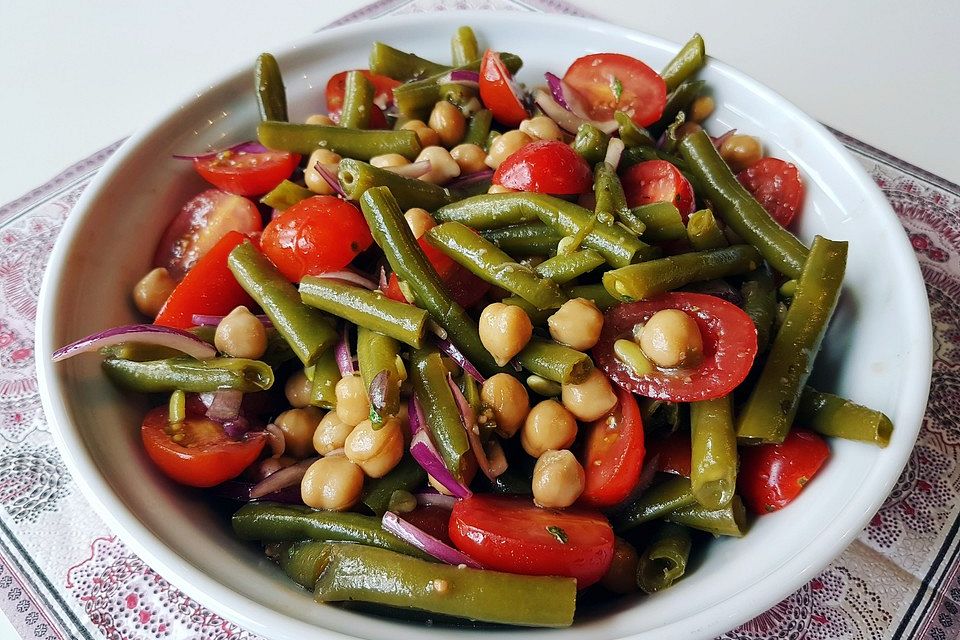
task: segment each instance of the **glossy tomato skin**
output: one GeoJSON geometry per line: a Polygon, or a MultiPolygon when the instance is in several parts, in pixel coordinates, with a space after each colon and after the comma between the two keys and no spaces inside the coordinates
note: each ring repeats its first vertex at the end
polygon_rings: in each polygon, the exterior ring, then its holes
{"type": "Polygon", "coordinates": [[[449,537],[449,523],[451,511],[447,509],[437,506],[419,506],[410,512],[399,514],[401,518],[407,521],[436,538],[448,544],[452,544],[449,537]]]}
{"type": "Polygon", "coordinates": [[[484,106],[492,112],[494,119],[503,124],[510,127],[517,127],[528,116],[527,112],[512,86],[512,76],[500,58],[499,53],[487,49],[482,59],[479,74],[479,93],[484,106]]]}
{"type": "Polygon", "coordinates": [[[690,402],[717,398],[728,394],[747,377],[757,352],[756,329],[749,316],[736,306],[715,296],[684,292],[671,292],[650,299],[614,306],[606,314],[600,338],[592,352],[595,362],[617,385],[641,396],[677,402],[690,402]],[[612,350],[616,339],[629,336],[636,324],[646,322],[654,313],[664,309],[678,309],[688,314],[696,321],[703,339],[703,359],[697,367],[680,370],[657,370],[644,375],[638,375],[618,360],[612,350]]]}
{"type": "Polygon", "coordinates": [[[639,483],[645,455],[643,423],[638,405],[632,393],[621,388],[617,388],[618,403],[611,413],[590,424],[583,456],[583,467],[585,471],[585,487],[580,499],[581,504],[599,508],[615,506],[628,498],[639,483]]]}
{"type": "Polygon", "coordinates": [[[590,167],[583,158],[568,145],[560,141],[540,140],[525,145],[505,159],[494,173],[493,184],[500,185],[519,191],[535,192],[556,195],[575,195],[591,190],[593,175],[590,167]]]}
{"type": "Polygon", "coordinates": [[[141,436],[146,452],[155,465],[167,476],[179,483],[195,487],[210,487],[237,477],[258,458],[266,442],[266,438],[261,435],[245,440],[235,441],[225,435],[222,426],[200,415],[191,415],[179,425],[180,431],[186,437],[180,442],[174,442],[171,434],[167,432],[169,416],[167,407],[161,406],[150,411],[144,419],[141,428],[141,436]]]}
{"type": "Polygon", "coordinates": [[[695,207],[695,198],[693,189],[690,183],[672,163],[658,159],[641,162],[632,166],[625,171],[622,177],[622,182],[628,206],[635,207],[656,202],[669,202],[675,205],[680,212],[685,224],[695,207]]]}
{"type": "Polygon", "coordinates": [[[814,432],[794,428],[781,444],[764,444],[740,448],[741,461],[738,476],[738,487],[746,505],[758,515],[781,509],[793,500],[816,474],[829,457],[829,448],[824,439],[814,432]]]}
{"type": "Polygon", "coordinates": [[[193,159],[194,167],[200,176],[216,187],[229,193],[244,196],[255,196],[265,194],[289,177],[298,166],[300,159],[298,154],[280,151],[269,151],[258,153],[226,151],[212,156],[193,159]]]}
{"type": "Polygon", "coordinates": [[[286,209],[266,226],[261,237],[261,250],[289,281],[298,282],[304,275],[314,275],[343,269],[360,253],[369,248],[373,240],[362,214],[355,206],[334,196],[312,196],[286,209]]]}
{"type": "Polygon", "coordinates": [[[737,178],[777,222],[786,228],[790,225],[799,211],[804,197],[805,187],[796,166],[777,158],[765,157],[737,174],[737,178]]]}
{"type": "MultiPolygon", "coordinates": [[[[375,74],[366,69],[358,69],[374,87],[374,104],[383,109],[393,104],[393,89],[402,83],[383,75],[375,74]]],[[[342,111],[346,82],[347,70],[334,75],[328,81],[325,92],[327,109],[328,113],[342,111]]]]}
{"type": "Polygon", "coordinates": [[[644,127],[659,121],[666,104],[666,85],[658,73],[641,61],[626,55],[614,53],[600,53],[584,56],[574,61],[568,69],[562,80],[581,95],[589,117],[594,120],[604,121],[612,119],[616,111],[622,111],[628,114],[635,123],[644,127]]]}
{"type": "Polygon", "coordinates": [[[485,568],[528,575],[557,575],[577,578],[578,589],[582,589],[598,581],[606,572],[613,558],[614,534],[608,521],[599,511],[573,508],[563,510],[543,509],[534,505],[531,499],[523,497],[483,494],[475,494],[469,498],[457,501],[451,515],[449,527],[450,538],[455,546],[481,563],[485,568]],[[557,534],[567,537],[562,543],[557,534]]]}

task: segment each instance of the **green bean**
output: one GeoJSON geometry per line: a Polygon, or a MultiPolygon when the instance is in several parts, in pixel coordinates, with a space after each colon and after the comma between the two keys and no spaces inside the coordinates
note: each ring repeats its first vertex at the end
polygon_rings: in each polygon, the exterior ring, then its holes
{"type": "Polygon", "coordinates": [[[539,309],[535,306],[519,296],[509,296],[501,300],[503,304],[511,305],[520,307],[527,315],[530,319],[533,325],[546,325],[548,318],[556,311],[553,309],[539,309]]]}
{"type": "Polygon", "coordinates": [[[231,251],[228,260],[228,266],[241,287],[261,306],[276,328],[304,364],[308,366],[314,364],[321,355],[337,341],[338,335],[331,322],[320,312],[303,304],[295,287],[247,240],[231,251]]]}
{"type": "Polygon", "coordinates": [[[526,382],[529,389],[542,396],[547,397],[559,397],[562,392],[562,386],[558,383],[547,379],[537,375],[531,375],[527,377],[526,382]]]}
{"type": "MultiPolygon", "coordinates": [[[[140,362],[169,359],[184,356],[182,351],[168,347],[157,345],[138,343],[120,343],[100,348],[99,353],[106,358],[110,358],[140,362]]],[[[190,332],[213,345],[215,327],[206,326],[192,328],[190,332]],[[211,330],[208,341],[205,336],[197,335],[199,329],[211,330]]]]}
{"type": "Polygon", "coordinates": [[[114,383],[128,390],[146,393],[164,393],[179,390],[196,393],[210,392],[222,389],[231,389],[247,392],[254,392],[268,389],[273,385],[274,377],[272,368],[260,361],[237,358],[214,358],[200,361],[186,356],[160,360],[139,362],[116,359],[103,360],[102,366],[106,374],[114,383]]]}
{"type": "MultiPolygon", "coordinates": [[[[668,95],[664,110],[658,122],[650,126],[651,133],[662,133],[672,126],[677,126],[685,121],[684,111],[702,91],[706,83],[701,80],[685,82],[679,86],[668,95]]],[[[672,143],[663,148],[668,152],[673,152],[676,144],[676,137],[672,143]]]]}
{"type": "Polygon", "coordinates": [[[713,214],[709,209],[703,209],[690,214],[687,225],[687,238],[693,248],[698,251],[723,248],[729,245],[713,214]]]}
{"type": "Polygon", "coordinates": [[[477,145],[486,150],[486,146],[487,138],[490,133],[492,121],[492,112],[487,109],[482,109],[471,115],[463,143],[477,145]]]}
{"type": "Polygon", "coordinates": [[[379,518],[351,512],[336,512],[315,510],[305,506],[285,505],[267,502],[253,502],[243,506],[232,516],[232,527],[237,536],[243,540],[266,542],[294,542],[306,539],[324,541],[350,542],[382,548],[420,558],[429,558],[425,553],[383,529],[379,518]]]}
{"type": "Polygon", "coordinates": [[[621,139],[628,148],[640,146],[654,148],[657,142],[646,129],[636,124],[629,115],[621,111],[617,111],[614,115],[615,119],[619,126],[619,134],[621,139]]]}
{"type": "Polygon", "coordinates": [[[672,433],[677,430],[681,420],[681,404],[657,399],[645,398],[639,398],[639,403],[642,419],[645,426],[645,432],[654,433],[658,431],[664,431],[668,433],[672,433]]]}
{"type": "Polygon", "coordinates": [[[382,516],[388,509],[392,495],[395,491],[402,490],[412,492],[426,482],[426,473],[411,455],[405,454],[396,467],[383,477],[367,480],[360,501],[378,515],[382,516]]]}
{"type": "Polygon", "coordinates": [[[433,246],[483,280],[507,290],[525,299],[539,309],[559,308],[566,300],[557,284],[551,280],[540,276],[530,267],[517,263],[495,245],[477,234],[473,230],[458,222],[445,222],[429,230],[426,234],[427,241],[433,246]]]}
{"type": "Polygon", "coordinates": [[[484,150],[489,151],[490,147],[497,137],[502,135],[499,131],[491,130],[488,134],[485,143],[481,146],[483,146],[484,150]]]}
{"type": "Polygon", "coordinates": [[[374,87],[361,71],[353,70],[347,72],[344,88],[343,104],[339,123],[341,127],[353,129],[368,129],[373,107],[374,87]]]}
{"type": "Polygon", "coordinates": [[[614,528],[617,533],[623,533],[643,523],[661,518],[674,511],[695,504],[696,500],[692,492],[690,480],[680,476],[671,477],[651,487],[641,494],[639,498],[616,515],[613,522],[614,528]]]}
{"type": "Polygon", "coordinates": [[[471,101],[477,98],[477,90],[472,87],[457,83],[443,83],[439,85],[439,98],[438,102],[443,101],[449,102],[461,108],[465,108],[471,101]]]}
{"type": "Polygon", "coordinates": [[[276,210],[282,211],[299,202],[316,194],[307,189],[288,180],[285,180],[261,198],[260,202],[276,210]]]}
{"type": "Polygon", "coordinates": [[[535,267],[536,273],[544,278],[548,278],[558,284],[564,284],[601,266],[605,261],[599,253],[589,249],[585,249],[564,255],[559,255],[546,260],[535,267]]]}
{"type": "Polygon", "coordinates": [[[330,543],[322,541],[310,540],[280,544],[277,559],[278,563],[283,571],[296,583],[308,589],[313,589],[325,564],[327,551],[330,543]]]}
{"type": "MultiPolygon", "coordinates": [[[[671,154],[675,152],[679,139],[678,132],[681,126],[685,123],[686,115],[684,111],[680,110],[674,116],[673,120],[667,123],[661,135],[662,142],[660,147],[663,151],[671,154]]],[[[668,99],[667,107],[670,107],[670,100],[668,99]]],[[[687,86],[685,85],[681,90],[687,86]]]]}
{"type": "Polygon", "coordinates": [[[525,257],[550,255],[556,252],[558,244],[562,238],[554,229],[538,221],[533,223],[521,224],[483,231],[481,235],[498,246],[502,250],[514,257],[525,257]]]}
{"type": "Polygon", "coordinates": [[[258,140],[269,149],[287,151],[307,155],[320,148],[333,151],[345,157],[361,160],[368,160],[375,156],[392,153],[397,153],[411,160],[415,159],[422,149],[415,132],[408,130],[391,131],[351,129],[338,126],[303,124],[294,124],[282,122],[261,122],[257,129],[258,140]]]}
{"type": "Polygon", "coordinates": [[[341,377],[333,349],[328,349],[317,361],[314,366],[313,377],[311,383],[310,399],[309,404],[327,409],[334,409],[336,402],[335,388],[341,377]]]}
{"type": "Polygon", "coordinates": [[[745,509],[740,496],[734,495],[729,504],[722,509],[710,510],[698,504],[693,504],[673,511],[666,516],[666,521],[718,535],[737,537],[745,535],[747,526],[745,509]]]}
{"type": "Polygon", "coordinates": [[[451,49],[453,66],[461,66],[480,58],[479,48],[476,37],[471,27],[467,26],[461,26],[457,30],[451,40],[451,49]]]}
{"type": "Polygon", "coordinates": [[[517,362],[528,371],[549,380],[562,384],[578,384],[583,382],[589,374],[593,367],[593,363],[588,355],[552,341],[542,339],[534,337],[516,357],[517,362]]]}
{"type": "Polygon", "coordinates": [[[795,294],[797,285],[797,280],[786,280],[780,287],[778,291],[779,295],[784,298],[793,298],[795,294]]]}
{"type": "MultiPolygon", "coordinates": [[[[468,64],[428,76],[421,79],[409,82],[395,88],[393,92],[394,102],[401,114],[410,115],[420,114],[432,108],[435,103],[442,99],[440,84],[451,71],[466,70],[478,71],[481,60],[477,59],[468,64]]],[[[515,73],[523,63],[519,57],[509,53],[501,53],[500,57],[504,64],[511,73],[515,73]]]]}
{"type": "Polygon", "coordinates": [[[314,595],[317,602],[360,601],[481,621],[524,626],[551,627],[565,627],[572,624],[576,597],[576,582],[573,578],[521,575],[431,563],[383,550],[355,545],[331,544],[322,555],[322,568],[316,582],[314,595]]]}
{"type": "Polygon", "coordinates": [[[686,237],[687,232],[679,211],[671,202],[655,202],[636,207],[630,210],[631,215],[639,221],[645,227],[640,237],[646,242],[667,242],[679,240],[686,237]]]}
{"type": "Polygon", "coordinates": [[[692,458],[691,471],[691,483],[692,491],[699,504],[709,509],[718,509],[728,505],[735,492],[738,462],[737,455],[737,442],[734,428],[731,397],[725,397],[690,403],[691,439],[692,458]]]}
{"type": "Polygon", "coordinates": [[[753,321],[757,331],[758,351],[762,354],[768,346],[773,322],[776,311],[776,293],[771,273],[765,263],[756,270],[746,275],[745,279],[741,287],[741,292],[743,299],[743,309],[753,321]]]}
{"type": "Polygon", "coordinates": [[[374,42],[371,49],[369,64],[369,68],[372,73],[387,76],[395,80],[406,81],[443,73],[449,70],[449,66],[436,63],[413,54],[401,51],[381,42],[374,42]]]}
{"type": "Polygon", "coordinates": [[[402,373],[398,366],[400,346],[397,340],[377,331],[358,325],[357,344],[357,355],[360,371],[371,405],[371,419],[374,429],[378,429],[384,423],[386,418],[398,415],[400,408],[400,387],[402,380],[402,373]]]}
{"type": "Polygon", "coordinates": [[[809,253],[807,249],[798,239],[776,222],[739,182],[717,151],[708,135],[701,130],[686,136],[679,144],[680,151],[689,169],[702,189],[702,195],[708,198],[715,207],[714,212],[739,235],[758,249],[765,259],[776,269],[790,278],[798,278],[809,253]]]}
{"type": "Polygon", "coordinates": [[[285,88],[279,66],[274,56],[269,53],[263,53],[258,56],[255,66],[255,81],[258,109],[262,121],[288,121],[285,88]]]}
{"type": "Polygon", "coordinates": [[[468,315],[451,297],[421,250],[389,189],[376,187],[366,191],[360,201],[364,216],[375,240],[383,251],[391,267],[400,280],[404,281],[413,293],[418,305],[427,310],[433,319],[447,331],[450,339],[477,367],[491,375],[501,370],[481,343],[476,323],[468,315]]]}
{"type": "Polygon", "coordinates": [[[756,269],[761,261],[759,253],[750,245],[739,245],[720,249],[687,253],[649,261],[606,272],[603,276],[603,283],[609,293],[617,299],[630,302],[651,297],[664,292],[673,290],[693,282],[727,277],[756,269]]]}
{"type": "Polygon", "coordinates": [[[817,236],[798,283],[797,290],[782,326],[774,339],[767,359],[760,375],[740,415],[737,434],[739,438],[748,442],[783,442],[794,420],[803,388],[811,372],[815,358],[838,300],[846,263],[848,243],[828,240],[817,236]]]}
{"type": "Polygon", "coordinates": [[[273,368],[279,367],[288,361],[297,357],[295,353],[286,340],[276,329],[268,328],[266,331],[267,345],[266,349],[260,360],[273,368]]]}
{"type": "Polygon", "coordinates": [[[609,139],[607,135],[592,125],[585,123],[579,127],[577,133],[571,146],[590,166],[594,166],[598,163],[604,160],[609,139]]]}
{"type": "Polygon", "coordinates": [[[172,425],[186,420],[186,397],[184,391],[180,389],[176,389],[171,394],[168,405],[168,423],[172,425]]]}
{"type": "Polygon", "coordinates": [[[386,169],[375,167],[367,163],[351,159],[344,159],[339,163],[338,178],[347,198],[351,200],[359,200],[366,191],[374,187],[388,187],[402,210],[416,207],[424,208],[431,211],[457,200],[461,195],[443,187],[420,180],[406,177],[386,169]]]}
{"type": "Polygon", "coordinates": [[[415,306],[388,298],[378,291],[372,291],[328,278],[313,276],[304,276],[298,289],[303,303],[349,321],[353,324],[379,332],[414,347],[423,346],[427,327],[428,315],[426,311],[415,306]]]}
{"type": "Polygon", "coordinates": [[[689,530],[682,526],[663,522],[649,545],[640,555],[637,576],[637,583],[641,590],[649,594],[668,588],[684,575],[691,548],[691,539],[689,530]]]}
{"type": "Polygon", "coordinates": [[[592,301],[602,312],[620,303],[615,298],[608,293],[601,283],[585,285],[579,285],[567,288],[566,293],[571,299],[576,298],[583,298],[592,301]]]}
{"type": "Polygon", "coordinates": [[[595,213],[600,220],[602,215],[608,216],[608,221],[616,218],[626,225],[630,230],[639,235],[644,229],[636,229],[629,224],[633,219],[624,220],[623,215],[629,213],[623,188],[614,168],[610,163],[604,161],[596,164],[594,174],[595,213]]]}
{"type": "Polygon", "coordinates": [[[661,76],[667,86],[667,91],[673,91],[683,82],[696,73],[706,63],[706,55],[704,42],[700,34],[694,34],[662,71],[661,76]]]}
{"type": "Polygon", "coordinates": [[[462,459],[471,449],[461,418],[460,412],[447,381],[447,374],[438,351],[432,348],[414,350],[411,355],[411,375],[417,400],[422,408],[425,419],[425,427],[430,433],[433,441],[446,467],[456,477],[462,481],[462,459]]]}
{"type": "Polygon", "coordinates": [[[489,196],[477,196],[453,202],[437,209],[434,213],[435,219],[439,222],[459,222],[476,230],[484,231],[505,228],[510,226],[537,222],[539,218],[534,208],[522,206],[503,198],[513,194],[494,194],[493,199],[489,196]]]}
{"type": "Polygon", "coordinates": [[[884,414],[835,395],[818,391],[808,386],[802,392],[795,421],[797,425],[814,430],[822,435],[877,444],[881,447],[886,447],[889,443],[893,428],[891,420],[884,414]]]}

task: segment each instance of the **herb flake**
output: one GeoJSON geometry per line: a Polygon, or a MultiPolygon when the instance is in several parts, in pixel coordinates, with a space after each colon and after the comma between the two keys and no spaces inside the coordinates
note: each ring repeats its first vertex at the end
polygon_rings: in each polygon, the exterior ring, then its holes
{"type": "Polygon", "coordinates": [[[623,91],[623,87],[621,81],[616,76],[612,76],[611,79],[610,85],[616,102],[619,102],[621,99],[623,91]]]}
{"type": "Polygon", "coordinates": [[[547,532],[553,536],[562,544],[567,544],[569,539],[567,534],[561,527],[553,525],[546,527],[547,532]]]}

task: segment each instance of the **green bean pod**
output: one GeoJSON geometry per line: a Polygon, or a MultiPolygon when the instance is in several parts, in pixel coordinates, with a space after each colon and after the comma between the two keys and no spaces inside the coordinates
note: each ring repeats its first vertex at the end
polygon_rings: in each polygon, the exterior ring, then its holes
{"type": "Polygon", "coordinates": [[[640,146],[654,148],[657,142],[650,133],[644,128],[636,124],[629,115],[621,111],[616,111],[614,117],[619,126],[619,134],[626,147],[635,147],[640,146]]]}
{"type": "Polygon", "coordinates": [[[341,127],[353,129],[368,129],[370,124],[371,116],[374,106],[373,102],[375,90],[373,86],[361,71],[353,70],[347,72],[344,89],[343,104],[339,123],[341,127]]]}
{"type": "Polygon", "coordinates": [[[640,554],[637,576],[637,584],[643,592],[650,594],[668,588],[684,575],[692,544],[689,530],[685,527],[669,523],[662,523],[649,546],[640,554]]]}
{"type": "Polygon", "coordinates": [[[746,511],[740,497],[735,494],[729,504],[721,509],[713,510],[708,509],[698,504],[693,504],[670,512],[665,518],[669,522],[704,531],[719,536],[743,537],[746,533],[747,525],[746,511]]]}
{"type": "Polygon", "coordinates": [[[838,301],[846,263],[848,243],[828,240],[817,235],[807,262],[799,279],[796,293],[786,315],[784,323],[774,339],[767,359],[760,375],[739,417],[737,434],[740,439],[747,442],[783,442],[794,420],[802,391],[811,371],[829,322],[838,301]]]}
{"type": "Polygon", "coordinates": [[[239,358],[216,358],[201,360],[183,356],[169,359],[140,362],[110,358],[102,361],[102,367],[107,376],[116,384],[128,390],[145,393],[164,393],[179,390],[196,393],[210,392],[222,389],[231,389],[246,392],[255,392],[269,389],[275,380],[272,369],[263,362],[239,358]]]}
{"type": "Polygon", "coordinates": [[[712,212],[708,209],[702,209],[690,215],[687,225],[687,238],[691,246],[698,251],[723,248],[729,245],[723,232],[720,228],[712,212]]]}
{"type": "Polygon", "coordinates": [[[564,284],[599,267],[605,263],[602,255],[590,249],[584,249],[567,254],[556,256],[546,260],[535,267],[536,273],[544,278],[548,278],[558,284],[564,284]]]}
{"type": "Polygon", "coordinates": [[[280,543],[276,559],[280,567],[290,579],[307,589],[313,589],[325,564],[328,546],[332,543],[315,540],[304,540],[306,541],[280,543]]]}
{"type": "Polygon", "coordinates": [[[552,341],[536,338],[531,339],[527,346],[516,356],[516,360],[525,370],[549,380],[562,384],[578,384],[583,382],[589,374],[593,367],[593,363],[588,355],[552,341]]]}
{"type": "Polygon", "coordinates": [[[590,166],[594,166],[605,158],[609,137],[591,124],[585,123],[579,127],[571,146],[590,166]]]}
{"type": "Polygon", "coordinates": [[[287,121],[288,119],[285,89],[278,63],[271,53],[261,53],[256,60],[255,69],[255,84],[258,110],[262,121],[287,121]]]}
{"type": "Polygon", "coordinates": [[[684,477],[671,475],[670,477],[644,491],[639,498],[614,516],[613,523],[614,528],[617,533],[623,533],[643,523],[662,518],[675,510],[687,507],[696,503],[696,499],[692,492],[690,480],[684,477]]]}
{"type": "Polygon", "coordinates": [[[408,130],[390,131],[353,129],[337,126],[286,123],[269,121],[259,123],[257,130],[258,141],[269,149],[293,152],[308,155],[320,148],[335,152],[345,157],[361,160],[368,160],[375,156],[392,153],[397,153],[411,160],[415,159],[422,149],[415,132],[408,130]]]}
{"type": "Polygon", "coordinates": [[[514,225],[524,225],[528,223],[537,223],[540,219],[534,208],[519,205],[504,197],[512,194],[494,194],[493,199],[487,195],[477,196],[453,202],[437,209],[433,215],[438,222],[459,222],[475,230],[482,231],[509,228],[514,225]]]}
{"type": "MultiPolygon", "coordinates": [[[[440,72],[421,79],[408,82],[395,88],[393,92],[394,102],[400,113],[406,115],[418,115],[429,111],[436,103],[442,99],[441,88],[441,83],[449,72],[463,70],[479,71],[480,60],[478,59],[467,64],[440,72]]],[[[523,63],[519,57],[509,53],[501,53],[500,57],[506,67],[511,73],[515,73],[523,63]]]]}
{"type": "Polygon", "coordinates": [[[803,390],[795,420],[796,425],[811,429],[826,436],[871,443],[884,447],[888,446],[893,430],[893,425],[890,419],[883,413],[866,407],[832,394],[821,392],[807,386],[803,390]]]}
{"type": "Polygon", "coordinates": [[[406,177],[382,168],[375,167],[367,163],[351,159],[344,159],[339,164],[338,179],[349,200],[359,200],[366,191],[374,187],[388,187],[402,210],[418,207],[431,211],[457,200],[461,195],[443,187],[420,180],[406,177]]]}
{"type": "Polygon", "coordinates": [[[762,262],[758,251],[747,244],[720,249],[680,254],[637,264],[606,272],[603,276],[603,283],[609,293],[619,300],[628,302],[645,299],[695,282],[731,276],[754,270],[762,262]]]}
{"type": "MultiPolygon", "coordinates": [[[[706,84],[703,80],[683,82],[682,84],[668,94],[664,110],[658,122],[650,126],[651,133],[662,133],[672,126],[682,124],[685,118],[681,113],[699,96],[706,84]]],[[[674,152],[676,137],[673,141],[664,148],[669,152],[674,152]]]]}
{"type": "Polygon", "coordinates": [[[705,44],[700,34],[694,34],[669,63],[665,66],[660,75],[664,80],[669,93],[702,68],[706,61],[705,44]]]}
{"type": "Polygon", "coordinates": [[[335,388],[341,377],[334,350],[330,348],[319,358],[314,366],[310,395],[310,405],[328,409],[335,409],[336,401],[335,388]]]}
{"type": "Polygon", "coordinates": [[[399,490],[413,492],[426,482],[426,473],[411,455],[405,454],[397,466],[384,476],[380,478],[367,480],[360,501],[380,517],[388,510],[391,498],[394,492],[399,490]]]}
{"type": "Polygon", "coordinates": [[[471,115],[463,143],[476,145],[486,150],[486,142],[491,130],[492,118],[492,112],[487,109],[482,109],[471,115]]]}
{"type": "Polygon", "coordinates": [[[554,229],[538,221],[533,223],[510,226],[481,232],[482,236],[495,244],[506,253],[516,258],[551,255],[556,253],[558,244],[562,238],[554,229]]]}
{"type": "Polygon", "coordinates": [[[413,350],[411,357],[411,376],[416,397],[423,410],[426,424],[423,426],[430,432],[434,444],[448,470],[457,478],[462,480],[462,459],[471,449],[461,418],[460,412],[447,381],[447,373],[438,350],[431,348],[413,350]]]}
{"type": "Polygon", "coordinates": [[[605,311],[620,303],[615,298],[608,293],[602,284],[598,284],[580,285],[569,287],[565,290],[567,294],[571,299],[578,298],[583,298],[592,301],[600,311],[605,311]]]}
{"type": "Polygon", "coordinates": [[[228,267],[242,288],[260,305],[275,327],[306,366],[314,364],[319,357],[337,341],[338,335],[331,322],[319,311],[303,304],[295,287],[247,240],[232,250],[228,258],[228,267]]]}
{"type": "Polygon", "coordinates": [[[456,31],[451,39],[451,55],[454,66],[462,66],[480,58],[479,46],[475,34],[471,27],[467,26],[461,26],[456,31]]]}
{"type": "Polygon", "coordinates": [[[743,309],[753,321],[757,331],[758,352],[763,353],[768,346],[776,309],[776,291],[771,273],[765,264],[754,271],[746,275],[741,287],[741,292],[743,299],[743,309]]]}
{"type": "Polygon", "coordinates": [[[727,506],[735,493],[738,464],[737,443],[733,419],[731,397],[725,397],[690,403],[691,441],[691,489],[698,503],[708,509],[719,509],[727,506]]]}
{"type": "Polygon", "coordinates": [[[381,42],[374,42],[372,46],[369,61],[369,68],[372,73],[383,75],[402,82],[443,73],[450,70],[449,66],[433,62],[411,53],[401,51],[381,42]]]}
{"type": "Polygon", "coordinates": [[[361,377],[367,390],[371,406],[371,416],[374,428],[379,428],[387,418],[398,414],[400,409],[400,387],[402,380],[402,374],[398,367],[400,346],[397,340],[380,332],[358,325],[357,344],[357,355],[361,377]]]}
{"type": "Polygon", "coordinates": [[[610,163],[603,161],[595,165],[594,176],[595,213],[599,217],[605,215],[618,220],[623,223],[636,234],[642,233],[644,229],[638,229],[630,225],[634,220],[629,217],[624,220],[624,214],[630,214],[623,188],[615,169],[610,163]]]}
{"type": "Polygon", "coordinates": [[[630,210],[631,219],[636,219],[645,228],[640,237],[645,241],[653,243],[675,241],[686,237],[687,231],[679,211],[671,202],[655,202],[636,207],[630,210]]]}
{"type": "Polygon", "coordinates": [[[276,187],[261,198],[260,202],[272,208],[282,211],[305,199],[317,195],[308,189],[292,182],[288,180],[285,180],[276,187]]]}

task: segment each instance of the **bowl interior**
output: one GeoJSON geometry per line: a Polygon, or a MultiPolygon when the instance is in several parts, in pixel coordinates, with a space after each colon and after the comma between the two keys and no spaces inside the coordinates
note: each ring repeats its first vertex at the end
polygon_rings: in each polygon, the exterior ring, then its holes
{"type": "MultiPolygon", "coordinates": [[[[439,629],[397,622],[316,604],[259,552],[233,538],[225,515],[213,512],[201,495],[171,484],[152,469],[140,446],[137,430],[146,402],[117,392],[101,374],[95,357],[78,358],[54,367],[46,361],[54,348],[88,333],[138,320],[128,301],[132,286],[148,268],[156,240],[184,201],[204,188],[189,164],[172,159],[171,154],[197,152],[253,137],[256,118],[251,69],[243,69],[187,99],[166,118],[129,141],[111,160],[70,218],[57,245],[46,277],[39,318],[37,355],[46,408],[72,470],[94,504],[148,562],[192,596],[253,631],[272,638],[355,636],[384,639],[489,635],[490,631],[439,629]]],[[[715,135],[732,127],[761,137],[769,153],[797,164],[806,180],[807,196],[799,233],[808,242],[816,233],[851,241],[845,291],[815,373],[818,386],[887,412],[897,426],[889,449],[833,440],[831,462],[790,508],[757,520],[746,538],[718,540],[710,544],[698,568],[674,587],[653,597],[623,601],[605,612],[579,619],[574,629],[550,632],[555,638],[576,638],[586,632],[598,640],[623,637],[700,637],[724,631],[771,606],[828,563],[858,533],[892,486],[913,444],[923,411],[930,372],[929,316],[919,270],[895,216],[867,175],[826,131],[769,90],[713,60],[702,73],[719,107],[706,126],[715,135]]],[[[472,23],[485,45],[521,55],[526,62],[518,78],[530,85],[541,83],[544,70],[563,71],[574,58],[591,52],[614,51],[633,55],[660,69],[677,46],[604,23],[536,14],[442,13],[365,23],[320,34],[277,52],[286,82],[292,121],[324,110],[323,88],[332,72],[365,66],[370,42],[377,39],[440,61],[449,57],[449,35],[459,24],[472,23]]],[[[497,629],[498,636],[521,637],[533,632],[497,629]]]]}

